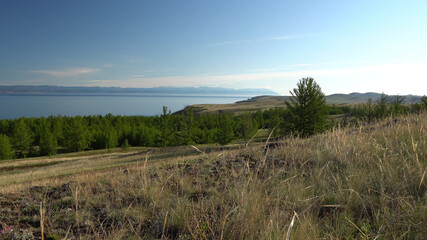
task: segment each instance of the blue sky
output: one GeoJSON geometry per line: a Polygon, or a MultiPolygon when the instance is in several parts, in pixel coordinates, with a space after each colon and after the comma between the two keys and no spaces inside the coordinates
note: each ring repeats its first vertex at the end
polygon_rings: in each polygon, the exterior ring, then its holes
{"type": "Polygon", "coordinates": [[[269,88],[286,96],[300,78],[310,76],[318,82],[326,94],[376,91],[391,94],[427,94],[427,1],[323,1],[319,0],[307,1],[236,1],[230,0],[196,1],[58,1],[4,1],[0,1],[0,85],[115,86],[130,87],[185,86],[215,86],[235,88],[269,88]]]}

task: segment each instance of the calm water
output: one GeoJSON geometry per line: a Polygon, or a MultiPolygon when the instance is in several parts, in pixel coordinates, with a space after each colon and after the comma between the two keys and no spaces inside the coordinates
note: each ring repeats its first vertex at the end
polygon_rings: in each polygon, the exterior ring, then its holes
{"type": "Polygon", "coordinates": [[[76,115],[104,115],[110,113],[114,115],[141,115],[148,116],[161,114],[163,106],[167,106],[173,112],[183,109],[186,106],[194,104],[203,104],[207,103],[211,104],[232,103],[239,101],[248,99],[250,96],[206,96],[152,95],[101,95],[103,96],[92,95],[0,95],[0,119],[9,119],[23,117],[35,117],[55,115],[75,116],[76,115]]]}

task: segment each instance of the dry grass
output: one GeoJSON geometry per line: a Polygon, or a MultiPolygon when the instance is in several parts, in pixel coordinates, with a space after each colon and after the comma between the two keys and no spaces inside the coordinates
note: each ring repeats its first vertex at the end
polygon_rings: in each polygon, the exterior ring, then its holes
{"type": "MultiPolygon", "coordinates": [[[[109,153],[104,150],[98,150],[86,152],[68,154],[64,154],[52,157],[42,157],[14,160],[0,161],[0,192],[10,192],[46,183],[51,184],[54,182],[64,182],[61,180],[75,180],[75,177],[87,174],[91,174],[98,172],[108,171],[111,169],[122,169],[136,167],[145,161],[147,154],[149,157],[148,165],[181,160],[181,158],[190,158],[201,154],[190,146],[180,146],[182,147],[154,148],[153,149],[138,147],[132,148],[126,152],[119,151],[121,149],[116,149],[109,153]]],[[[217,151],[223,147],[211,145],[202,145],[198,147],[204,151],[217,151]]],[[[234,148],[237,146],[230,146],[227,148],[234,148]]]]}
{"type": "Polygon", "coordinates": [[[267,150],[254,147],[216,152],[150,165],[140,164],[130,169],[128,174],[115,170],[81,175],[76,181],[57,186],[35,187],[20,193],[3,195],[0,199],[0,224],[12,225],[17,229],[30,229],[35,236],[40,236],[40,202],[45,201],[44,230],[46,237],[61,237],[91,239],[267,239],[425,239],[427,235],[427,198],[426,191],[427,145],[426,141],[427,113],[401,118],[396,122],[384,122],[355,129],[339,129],[307,139],[289,138],[282,141],[279,147],[267,150]]]}
{"type": "Polygon", "coordinates": [[[264,110],[276,108],[285,108],[285,99],[289,99],[287,97],[267,96],[262,96],[260,97],[253,98],[249,101],[246,101],[229,104],[200,104],[192,105],[192,107],[199,109],[198,113],[206,114],[219,113],[237,113],[237,114],[246,112],[251,111],[264,110]]]}

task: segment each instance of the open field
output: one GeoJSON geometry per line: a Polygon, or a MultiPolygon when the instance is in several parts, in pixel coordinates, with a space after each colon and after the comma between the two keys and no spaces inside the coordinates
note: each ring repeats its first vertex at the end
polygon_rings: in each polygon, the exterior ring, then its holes
{"type": "Polygon", "coordinates": [[[266,150],[260,142],[247,148],[225,149],[201,149],[205,155],[190,147],[177,148],[179,154],[172,153],[174,148],[155,149],[144,165],[147,149],[124,153],[101,153],[84,157],[66,156],[53,159],[40,158],[0,163],[3,169],[12,167],[15,181],[32,176],[23,174],[32,168],[19,169],[19,166],[45,163],[49,165],[34,168],[34,174],[42,179],[39,185],[20,185],[14,189],[3,185],[4,194],[0,195],[0,226],[13,228],[17,236],[25,235],[40,238],[41,234],[52,239],[176,239],[423,239],[427,237],[427,197],[426,193],[427,149],[427,113],[383,121],[355,128],[338,129],[306,139],[286,138],[266,150]],[[100,171],[83,172],[76,169],[86,166],[95,170],[104,164],[117,166],[100,171]],[[58,177],[45,178],[41,175],[42,169],[51,174],[58,172],[58,177]],[[65,169],[63,173],[78,171],[70,175],[61,177],[61,163],[65,169]],[[126,168],[130,169],[127,174],[122,171],[126,168]]]}

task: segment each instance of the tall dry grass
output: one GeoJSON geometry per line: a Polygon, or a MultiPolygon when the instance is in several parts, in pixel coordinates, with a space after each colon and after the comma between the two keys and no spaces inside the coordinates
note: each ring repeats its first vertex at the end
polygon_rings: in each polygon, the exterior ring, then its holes
{"type": "Polygon", "coordinates": [[[87,178],[82,182],[74,182],[54,188],[34,188],[19,196],[19,201],[9,196],[8,201],[18,205],[24,201],[29,211],[13,207],[11,211],[19,211],[20,220],[0,218],[0,224],[5,223],[21,228],[31,228],[36,236],[41,234],[38,229],[22,219],[31,217],[31,207],[45,198],[44,231],[46,236],[77,237],[84,239],[151,239],[155,238],[172,239],[427,239],[427,198],[426,194],[427,146],[426,139],[427,113],[393,119],[355,129],[339,129],[307,139],[293,138],[284,139],[275,149],[252,148],[207,154],[197,158],[151,167],[143,164],[126,174],[120,171],[112,171],[96,178],[87,178]]]}

